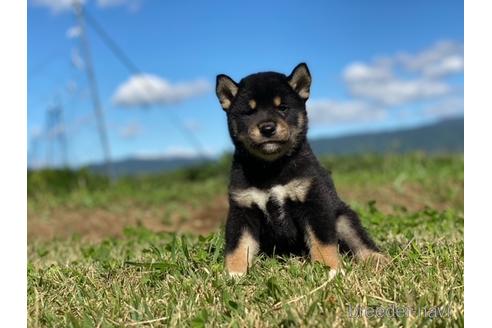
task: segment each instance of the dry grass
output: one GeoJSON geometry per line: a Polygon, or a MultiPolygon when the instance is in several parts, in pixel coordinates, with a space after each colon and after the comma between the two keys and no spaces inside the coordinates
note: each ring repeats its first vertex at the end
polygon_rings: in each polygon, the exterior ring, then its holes
{"type": "Polygon", "coordinates": [[[226,172],[201,178],[158,178],[117,185],[110,189],[94,192],[78,190],[66,195],[44,194],[29,198],[28,293],[28,325],[32,327],[111,327],[115,326],[234,327],[298,326],[339,327],[463,326],[464,311],[463,296],[464,245],[463,240],[463,160],[461,156],[430,158],[415,155],[404,157],[329,159],[339,193],[355,207],[373,236],[393,260],[383,271],[376,271],[347,257],[343,259],[346,274],[329,282],[327,269],[302,258],[267,258],[261,255],[245,278],[237,281],[228,278],[223,269],[223,239],[220,229],[227,210],[226,193],[226,172]],[[367,311],[365,316],[350,316],[358,306],[367,311]],[[388,311],[381,318],[371,311],[388,311]],[[396,310],[406,312],[398,317],[396,310]]]}

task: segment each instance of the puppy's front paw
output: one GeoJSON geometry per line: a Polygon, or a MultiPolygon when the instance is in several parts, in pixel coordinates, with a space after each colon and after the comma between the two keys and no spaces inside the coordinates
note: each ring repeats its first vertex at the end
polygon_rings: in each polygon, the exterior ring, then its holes
{"type": "Polygon", "coordinates": [[[234,279],[238,279],[245,276],[246,272],[241,272],[229,271],[228,274],[229,277],[234,279]]]}
{"type": "Polygon", "coordinates": [[[338,274],[342,274],[340,275],[345,276],[345,271],[343,269],[339,268],[340,269],[330,269],[329,273],[328,274],[328,281],[329,281],[333,280],[336,276],[338,274]]]}

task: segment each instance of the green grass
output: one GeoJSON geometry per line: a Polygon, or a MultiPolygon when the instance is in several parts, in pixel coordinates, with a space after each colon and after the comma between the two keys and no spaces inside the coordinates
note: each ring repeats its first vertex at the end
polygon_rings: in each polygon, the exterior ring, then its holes
{"type": "MultiPolygon", "coordinates": [[[[230,159],[227,155],[217,163],[199,167],[193,167],[171,173],[144,177],[132,177],[121,179],[112,184],[100,177],[89,175],[83,169],[78,174],[54,171],[28,172],[28,186],[29,206],[36,209],[55,208],[61,206],[90,208],[103,207],[116,203],[123,206],[128,203],[146,206],[161,205],[165,202],[180,202],[192,200],[198,203],[208,200],[219,194],[226,194],[230,159]]],[[[380,187],[386,184],[393,185],[397,191],[407,183],[414,183],[429,191],[425,194],[433,200],[441,197],[448,201],[454,200],[452,193],[458,192],[464,188],[452,188],[451,184],[463,184],[463,155],[445,155],[429,157],[424,154],[415,153],[406,155],[369,155],[326,157],[321,159],[322,163],[332,171],[337,188],[367,187],[380,187]]],[[[462,200],[458,206],[462,206],[462,200]]]]}
{"type": "MultiPolygon", "coordinates": [[[[445,203],[441,210],[424,205],[419,211],[397,205],[391,213],[380,210],[379,203],[361,201],[354,206],[361,215],[364,224],[382,248],[393,260],[386,269],[379,271],[344,256],[345,277],[340,275],[328,282],[328,269],[303,258],[271,258],[259,256],[247,276],[238,280],[229,279],[223,268],[223,237],[220,230],[207,236],[153,232],[142,227],[128,227],[121,238],[109,238],[92,244],[79,237],[55,240],[32,240],[28,246],[28,325],[34,327],[56,326],[60,327],[167,326],[188,327],[337,326],[385,326],[389,327],[440,326],[463,327],[464,315],[463,292],[464,250],[462,201],[457,197],[463,189],[463,161],[461,156],[446,156],[431,158],[419,155],[405,157],[389,156],[383,158],[375,156],[334,158],[325,160],[333,170],[337,185],[343,188],[385,188],[389,185],[395,193],[409,184],[418,186],[429,204],[445,203]],[[406,316],[350,317],[350,310],[357,306],[371,310],[402,311],[410,309],[430,310],[427,315],[412,313],[406,316]],[[435,307],[441,310],[441,316],[436,317],[435,307]]],[[[186,171],[162,177],[117,182],[126,188],[101,188],[94,193],[102,195],[90,205],[96,208],[108,206],[107,201],[113,202],[112,206],[123,206],[129,199],[139,204],[157,205],[159,196],[164,203],[183,204],[189,191],[199,204],[225,191],[226,171],[209,169],[209,175],[192,178],[186,171]],[[143,187],[146,193],[129,192],[143,187]],[[165,189],[161,183],[167,181],[165,189]]],[[[30,197],[31,210],[58,206],[87,207],[77,196],[85,193],[93,197],[87,190],[76,189],[62,195],[48,192],[30,197]],[[53,199],[51,203],[43,205],[41,199],[53,199]]]]}

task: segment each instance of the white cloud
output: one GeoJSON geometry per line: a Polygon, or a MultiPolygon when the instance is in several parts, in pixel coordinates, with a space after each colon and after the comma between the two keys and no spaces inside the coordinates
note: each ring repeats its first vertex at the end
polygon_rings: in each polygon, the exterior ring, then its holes
{"type": "Polygon", "coordinates": [[[433,98],[445,95],[451,92],[451,88],[446,82],[431,77],[442,76],[444,71],[449,71],[459,66],[459,59],[453,57],[437,58],[434,45],[431,49],[415,56],[398,54],[394,57],[387,57],[367,63],[356,62],[349,65],[343,71],[342,76],[352,96],[359,98],[363,98],[388,106],[393,106],[400,105],[411,102],[433,98]],[[406,69],[418,74],[415,76],[404,78],[397,76],[401,69],[406,69]]]}
{"type": "Polygon", "coordinates": [[[369,65],[361,62],[355,62],[351,64],[346,67],[342,74],[345,81],[349,83],[356,83],[362,81],[371,81],[386,80],[392,78],[391,67],[391,63],[381,61],[373,65],[369,65]]]}
{"type": "Polygon", "coordinates": [[[35,6],[44,7],[49,9],[52,13],[57,14],[66,11],[72,10],[73,6],[77,3],[82,4],[86,2],[83,0],[31,0],[31,4],[35,6]]]}
{"type": "Polygon", "coordinates": [[[457,56],[449,56],[432,65],[429,66],[424,69],[424,74],[431,77],[443,76],[455,73],[459,73],[463,72],[464,68],[464,60],[463,56],[455,55],[457,56]]]}
{"type": "Polygon", "coordinates": [[[140,8],[142,0],[97,0],[98,7],[105,8],[121,6],[125,6],[132,11],[136,11],[140,8]]]}
{"type": "Polygon", "coordinates": [[[391,106],[401,105],[405,103],[432,98],[445,95],[451,91],[451,87],[445,82],[422,79],[404,80],[396,78],[390,78],[386,79],[351,82],[347,83],[352,96],[364,98],[386,105],[391,106]]]}
{"type": "Polygon", "coordinates": [[[411,71],[419,72],[428,77],[435,78],[458,73],[462,73],[464,68],[464,48],[462,43],[450,41],[443,41],[435,43],[432,47],[414,55],[405,53],[397,54],[397,60],[403,64],[405,68],[411,71]]]}
{"type": "Polygon", "coordinates": [[[71,39],[79,37],[81,33],[81,27],[77,25],[69,28],[66,33],[67,38],[71,39]]]}
{"type": "Polygon", "coordinates": [[[143,129],[141,125],[136,122],[132,122],[128,124],[119,128],[119,134],[122,138],[127,139],[132,139],[136,137],[141,134],[143,129]]]}
{"type": "Polygon", "coordinates": [[[335,124],[368,122],[375,121],[380,121],[387,117],[387,113],[384,109],[380,108],[371,107],[367,102],[354,100],[342,101],[337,101],[326,99],[319,99],[317,100],[309,101],[307,107],[310,123],[317,124],[330,125],[335,124]]]}
{"type": "Polygon", "coordinates": [[[459,74],[463,72],[463,43],[447,41],[441,41],[416,54],[399,53],[392,56],[380,57],[367,62],[356,61],[350,64],[342,71],[342,78],[352,98],[342,101],[326,99],[314,99],[308,103],[308,110],[312,122],[327,124],[353,123],[365,121],[377,121],[384,120],[392,110],[399,109],[403,106],[425,101],[439,104],[424,111],[424,115],[435,117],[443,117],[455,115],[463,112],[463,102],[455,99],[463,86],[453,86],[447,81],[446,77],[451,74],[459,74]]]}
{"type": "Polygon", "coordinates": [[[78,49],[77,48],[73,48],[71,52],[71,62],[74,67],[80,70],[82,70],[84,67],[84,62],[82,58],[79,53],[78,49]]]}
{"type": "Polygon", "coordinates": [[[131,77],[119,86],[112,96],[112,100],[115,105],[126,107],[133,107],[157,105],[162,105],[180,102],[186,99],[204,94],[212,88],[206,80],[197,80],[189,82],[173,84],[157,76],[149,74],[140,74],[131,77]]]}
{"type": "MultiPolygon", "coordinates": [[[[33,6],[44,7],[50,10],[53,14],[57,14],[68,11],[72,10],[75,4],[84,4],[90,1],[82,0],[30,0],[30,2],[33,6]]],[[[103,9],[117,7],[122,6],[127,7],[130,11],[134,12],[139,10],[142,4],[142,0],[97,0],[96,3],[99,8],[103,9]]]]}
{"type": "Polygon", "coordinates": [[[427,107],[424,111],[424,114],[429,117],[438,118],[445,118],[456,117],[464,114],[464,99],[461,97],[456,97],[447,99],[446,99],[432,106],[427,107]]]}
{"type": "Polygon", "coordinates": [[[103,7],[119,6],[124,4],[129,1],[126,0],[97,0],[98,5],[102,7],[103,7]]]}

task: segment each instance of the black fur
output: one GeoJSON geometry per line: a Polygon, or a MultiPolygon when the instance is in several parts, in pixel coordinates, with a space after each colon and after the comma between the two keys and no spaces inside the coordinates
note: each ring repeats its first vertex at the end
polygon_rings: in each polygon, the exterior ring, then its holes
{"type": "Polygon", "coordinates": [[[332,244],[339,242],[342,248],[347,248],[347,243],[339,238],[335,228],[338,218],[345,216],[367,249],[374,251],[379,250],[362,226],[356,213],[339,198],[329,173],[322,167],[313,153],[306,138],[308,124],[305,105],[309,91],[311,76],[305,64],[299,64],[290,76],[273,72],[258,73],[246,77],[237,84],[225,75],[218,75],[217,80],[217,93],[220,99],[226,99],[225,106],[230,134],[235,147],[231,172],[229,197],[230,207],[226,225],[226,254],[235,250],[243,232],[246,228],[260,245],[260,250],[268,254],[288,254],[305,255],[309,251],[306,239],[306,226],[310,226],[317,239],[323,243],[332,244]],[[311,178],[312,182],[304,202],[286,200],[283,207],[271,197],[266,204],[266,214],[255,204],[251,207],[240,206],[231,195],[232,191],[254,187],[260,190],[267,190],[277,185],[285,185],[294,179],[311,178]],[[281,149],[273,154],[261,155],[262,145],[251,144],[247,136],[252,127],[266,121],[283,122],[288,126],[289,132],[288,140],[280,144],[281,149]],[[276,97],[281,98],[281,105],[277,106],[271,101],[276,97]],[[292,83],[295,74],[302,76],[296,83],[292,83]],[[253,99],[256,105],[253,110],[249,102],[253,99]]]}

